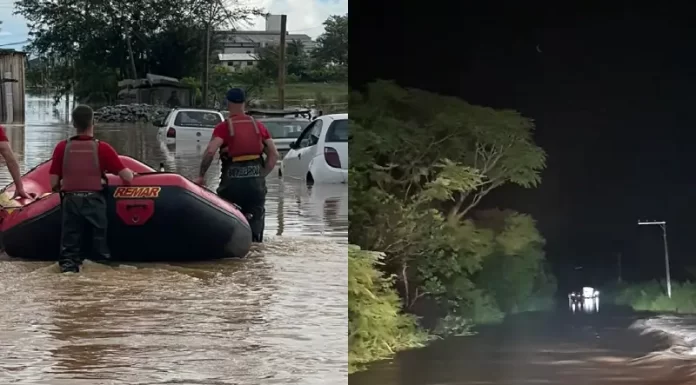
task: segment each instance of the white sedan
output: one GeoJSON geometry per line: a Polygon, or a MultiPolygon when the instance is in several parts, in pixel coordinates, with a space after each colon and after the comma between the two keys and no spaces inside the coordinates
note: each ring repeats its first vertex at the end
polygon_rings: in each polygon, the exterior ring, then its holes
{"type": "Polygon", "coordinates": [[[152,123],[159,127],[158,134],[159,140],[168,144],[175,144],[184,142],[189,143],[207,143],[210,139],[213,130],[216,125],[224,120],[223,116],[219,111],[206,109],[184,108],[173,109],[162,121],[152,123]]]}
{"type": "Polygon", "coordinates": [[[347,183],[349,162],[348,145],[349,128],[348,123],[348,114],[322,115],[310,123],[302,132],[295,142],[290,145],[290,149],[282,160],[280,173],[286,178],[303,180],[311,184],[347,183]]]}

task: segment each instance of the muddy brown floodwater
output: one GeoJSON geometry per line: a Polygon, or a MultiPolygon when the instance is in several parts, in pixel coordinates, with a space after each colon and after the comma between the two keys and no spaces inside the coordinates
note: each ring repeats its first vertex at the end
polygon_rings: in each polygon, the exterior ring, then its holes
{"type": "MultiPolygon", "coordinates": [[[[678,385],[696,384],[696,358],[691,347],[670,339],[667,334],[642,334],[647,329],[640,326],[646,318],[653,322],[653,314],[638,314],[627,310],[608,307],[596,314],[571,314],[567,311],[543,313],[530,313],[511,317],[501,325],[481,328],[479,334],[473,336],[452,338],[436,342],[425,348],[400,353],[392,360],[375,363],[366,371],[351,375],[348,382],[352,385],[614,385],[678,385]]],[[[661,322],[651,330],[687,330],[693,336],[696,329],[696,317],[688,319],[691,331],[671,319],[668,329],[661,322]]]]}
{"type": "MultiPolygon", "coordinates": [[[[80,275],[60,275],[55,264],[14,260],[6,256],[0,257],[0,384],[90,384],[342,384],[347,382],[347,265],[348,195],[346,186],[306,186],[269,176],[266,227],[267,243],[245,260],[229,260],[190,264],[137,264],[112,268],[88,262],[80,275]]],[[[158,144],[155,127],[144,124],[98,125],[96,136],[110,142],[119,152],[138,158],[155,167],[162,161],[167,169],[192,177],[199,164],[201,146],[194,145],[171,148],[158,144]]],[[[67,137],[71,131],[46,98],[29,97],[26,126],[5,128],[24,172],[49,158],[56,142],[67,137]]],[[[219,165],[208,171],[209,185],[216,188],[219,165]]],[[[11,181],[4,163],[0,167],[0,185],[11,181]]]]}

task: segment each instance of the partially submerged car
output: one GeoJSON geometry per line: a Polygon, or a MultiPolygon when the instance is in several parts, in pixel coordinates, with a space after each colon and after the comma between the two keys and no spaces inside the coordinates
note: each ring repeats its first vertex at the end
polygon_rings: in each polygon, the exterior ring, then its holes
{"type": "Polygon", "coordinates": [[[348,182],[348,174],[349,156],[348,149],[349,129],[348,114],[332,114],[321,116],[311,122],[290,146],[290,150],[283,159],[280,170],[280,174],[291,179],[303,180],[310,184],[343,184],[348,182]]]}
{"type": "Polygon", "coordinates": [[[582,297],[586,299],[591,298],[595,298],[599,297],[599,291],[591,287],[583,287],[582,292],[582,297]]]}
{"type": "Polygon", "coordinates": [[[583,290],[575,291],[574,291],[569,294],[568,293],[568,298],[574,298],[579,300],[586,299],[595,298],[599,297],[599,291],[589,286],[586,286],[581,289],[583,290]]]}
{"type": "MultiPolygon", "coordinates": [[[[310,124],[313,112],[309,109],[298,109],[249,109],[245,112],[264,124],[269,131],[278,150],[280,156],[278,160],[279,166],[285,156],[290,150],[291,143],[294,143],[306,127],[310,124]]],[[[280,167],[278,171],[279,176],[283,176],[280,167]]]]}
{"type": "Polygon", "coordinates": [[[579,291],[575,291],[568,294],[569,301],[569,305],[570,309],[574,312],[578,309],[583,309],[587,312],[595,312],[599,310],[599,291],[591,287],[584,287],[579,291]]]}
{"type": "Polygon", "coordinates": [[[223,116],[219,111],[210,109],[186,108],[173,108],[163,120],[153,122],[153,125],[159,128],[157,134],[159,139],[169,145],[185,142],[200,143],[207,143],[210,139],[213,130],[216,125],[224,120],[223,116]]]}
{"type": "Polygon", "coordinates": [[[306,119],[284,118],[260,118],[259,120],[268,130],[271,135],[280,155],[279,162],[283,159],[286,154],[290,151],[290,145],[295,142],[302,132],[310,123],[310,121],[306,119]]]}
{"type": "Polygon", "coordinates": [[[581,301],[585,299],[593,299],[599,297],[599,291],[598,291],[591,287],[583,287],[581,291],[572,292],[568,295],[569,299],[577,301],[581,301]]]}
{"type": "Polygon", "coordinates": [[[255,109],[253,108],[246,111],[247,115],[253,116],[256,118],[293,118],[311,120],[313,116],[311,109],[304,108],[284,109],[255,109]]]}

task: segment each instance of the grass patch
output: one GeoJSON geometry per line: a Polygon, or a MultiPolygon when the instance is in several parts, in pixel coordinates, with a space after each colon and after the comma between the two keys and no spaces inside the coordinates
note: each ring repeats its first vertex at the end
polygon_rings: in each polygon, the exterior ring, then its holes
{"type": "MultiPolygon", "coordinates": [[[[285,87],[285,100],[292,101],[308,99],[317,99],[326,98],[335,103],[340,103],[347,102],[348,96],[348,83],[288,83],[285,87]]],[[[263,90],[262,99],[267,100],[277,100],[278,96],[277,86],[273,85],[263,90]]]]}
{"type": "Polygon", "coordinates": [[[696,313],[696,283],[690,282],[672,282],[672,299],[667,296],[664,282],[651,281],[653,282],[638,284],[627,284],[616,287],[612,296],[615,304],[629,306],[637,311],[667,312],[682,313],[696,313]]]}
{"type": "Polygon", "coordinates": [[[355,246],[349,246],[348,272],[349,276],[348,287],[348,299],[349,327],[348,331],[349,349],[349,373],[362,369],[367,362],[390,358],[398,351],[422,346],[429,338],[427,334],[418,328],[415,317],[401,312],[401,302],[393,286],[393,278],[384,276],[376,267],[381,264],[382,253],[364,251],[355,246]]]}

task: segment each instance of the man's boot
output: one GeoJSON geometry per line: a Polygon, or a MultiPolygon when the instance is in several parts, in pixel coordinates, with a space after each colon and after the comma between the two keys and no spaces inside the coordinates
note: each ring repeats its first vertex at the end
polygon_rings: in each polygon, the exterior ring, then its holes
{"type": "Polygon", "coordinates": [[[67,272],[79,273],[79,264],[75,263],[75,261],[69,260],[63,260],[59,261],[59,266],[62,274],[63,273],[69,273],[67,272]]]}

